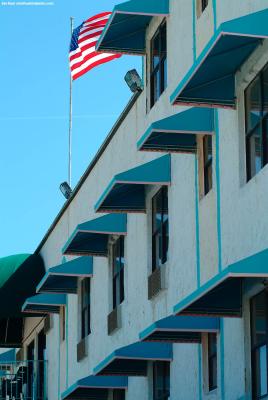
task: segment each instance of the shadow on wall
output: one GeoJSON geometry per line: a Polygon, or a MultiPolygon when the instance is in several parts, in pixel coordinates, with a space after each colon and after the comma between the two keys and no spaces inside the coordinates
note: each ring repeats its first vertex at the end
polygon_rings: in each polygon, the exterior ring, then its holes
{"type": "Polygon", "coordinates": [[[27,298],[34,295],[36,290],[36,286],[45,274],[45,269],[42,257],[39,255],[20,254],[7,257],[0,259],[0,302],[1,306],[0,313],[0,347],[20,347],[22,339],[23,329],[23,319],[25,315],[21,313],[21,308],[27,298]]]}

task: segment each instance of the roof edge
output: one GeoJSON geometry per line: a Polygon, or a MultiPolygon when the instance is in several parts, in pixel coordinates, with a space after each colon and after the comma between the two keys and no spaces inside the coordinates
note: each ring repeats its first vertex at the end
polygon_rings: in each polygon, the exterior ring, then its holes
{"type": "Polygon", "coordinates": [[[61,209],[50,226],[43,238],[37,247],[34,254],[39,254],[42,248],[55,227],[60,220],[64,213],[68,208],[91,172],[106,149],[130,111],[135,104],[140,95],[141,95],[142,91],[138,91],[131,98],[115,123],[94,157],[87,168],[75,187],[70,198],[66,201],[61,209]]]}

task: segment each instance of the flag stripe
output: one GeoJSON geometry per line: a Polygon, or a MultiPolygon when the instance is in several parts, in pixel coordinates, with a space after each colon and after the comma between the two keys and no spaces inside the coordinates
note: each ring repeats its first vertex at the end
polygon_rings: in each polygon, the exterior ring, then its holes
{"type": "MultiPolygon", "coordinates": [[[[100,65],[104,63],[104,62],[103,60],[97,60],[99,61],[92,62],[90,65],[80,72],[73,75],[72,74],[72,79],[75,80],[89,71],[95,67],[100,65]]],[[[121,57],[121,55],[117,55],[117,57],[113,55],[109,55],[111,56],[106,57],[106,61],[105,62],[109,62],[110,61],[115,60],[113,59],[117,58],[121,57]]]]}
{"type": "Polygon", "coordinates": [[[95,47],[97,43],[99,37],[94,37],[96,38],[91,38],[94,40],[90,40],[89,38],[88,42],[83,42],[83,45],[79,46],[79,48],[74,52],[70,53],[70,59],[76,58],[78,53],[82,54],[82,53],[90,47],[95,47]]]}
{"type": "Polygon", "coordinates": [[[90,18],[77,28],[73,32],[71,43],[69,56],[71,73],[72,79],[74,80],[81,76],[93,68],[99,65],[120,57],[120,54],[112,54],[97,52],[96,49],[96,45],[102,33],[111,14],[110,12],[104,12],[90,18]]]}
{"type": "Polygon", "coordinates": [[[72,68],[75,64],[75,68],[77,68],[83,65],[83,63],[87,61],[90,58],[96,55],[95,51],[93,47],[90,48],[84,52],[82,53],[84,54],[69,63],[72,68]]]}
{"type": "Polygon", "coordinates": [[[90,18],[84,22],[86,23],[84,24],[91,24],[102,20],[109,19],[109,18],[111,14],[111,12],[104,12],[106,13],[102,13],[90,18]]]}
{"type": "Polygon", "coordinates": [[[96,35],[94,36],[89,38],[87,37],[82,39],[81,42],[79,39],[79,46],[82,51],[83,51],[83,47],[88,44],[91,43],[93,43],[97,41],[100,37],[100,35],[96,35]]]}
{"type": "Polygon", "coordinates": [[[80,40],[86,37],[93,37],[97,34],[95,33],[101,33],[103,29],[101,28],[99,28],[94,30],[90,29],[89,30],[88,32],[82,32],[84,33],[80,34],[79,39],[79,43],[82,41],[80,40]]]}

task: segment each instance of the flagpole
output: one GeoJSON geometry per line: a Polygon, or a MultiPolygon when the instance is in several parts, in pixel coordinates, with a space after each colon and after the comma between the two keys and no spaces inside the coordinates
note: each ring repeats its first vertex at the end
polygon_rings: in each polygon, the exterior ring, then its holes
{"type": "MultiPolygon", "coordinates": [[[[72,88],[73,86],[73,82],[71,74],[70,75],[70,94],[69,113],[69,139],[68,137],[69,143],[69,151],[68,170],[68,183],[71,188],[72,180],[72,137],[73,117],[73,92],[72,88]]],[[[71,37],[72,37],[74,26],[74,18],[70,16],[71,32],[71,37]]]]}

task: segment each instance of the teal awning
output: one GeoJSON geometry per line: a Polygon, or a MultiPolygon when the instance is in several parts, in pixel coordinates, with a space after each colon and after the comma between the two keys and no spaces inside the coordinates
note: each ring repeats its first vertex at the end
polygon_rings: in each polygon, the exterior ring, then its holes
{"type": "Polygon", "coordinates": [[[55,293],[76,294],[78,289],[78,279],[81,278],[92,277],[93,273],[93,261],[92,257],[81,257],[68,262],[67,262],[49,269],[37,287],[36,291],[39,293],[55,293]]]}
{"type": "Polygon", "coordinates": [[[118,390],[126,390],[128,387],[128,378],[121,376],[89,376],[79,380],[63,393],[62,392],[61,399],[64,400],[108,400],[109,390],[117,389],[118,390]]]}
{"type": "Polygon", "coordinates": [[[56,314],[60,312],[60,307],[65,306],[66,304],[66,294],[39,294],[34,296],[27,299],[23,305],[22,310],[24,313],[41,314],[43,315],[48,314],[52,314],[56,313],[56,314]]]}
{"type": "Polygon", "coordinates": [[[145,164],[116,175],[110,183],[95,206],[95,212],[146,212],[145,199],[145,187],[148,185],[169,185],[171,182],[171,162],[170,155],[166,155],[145,164]]]}
{"type": "Polygon", "coordinates": [[[82,255],[103,256],[108,257],[108,241],[110,235],[127,235],[127,214],[109,214],[99,218],[80,224],[77,227],[63,248],[62,252],[66,255],[82,255]]]}
{"type": "Polygon", "coordinates": [[[219,332],[219,318],[212,317],[170,316],[154,323],[140,333],[139,337],[142,342],[157,342],[180,343],[201,343],[201,334],[207,332],[219,332]]]}
{"type": "Polygon", "coordinates": [[[2,258],[0,260],[0,304],[5,304],[5,306],[0,308],[0,319],[22,317],[21,308],[25,300],[34,294],[36,286],[40,281],[44,275],[45,271],[44,264],[41,256],[39,255],[20,254],[2,258]]]}
{"type": "Polygon", "coordinates": [[[145,54],[145,40],[147,27],[154,16],[163,17],[169,15],[169,0],[131,0],[126,2],[116,5],[104,31],[103,32],[96,47],[98,51],[106,52],[132,54],[145,54]]]}
{"type": "Polygon", "coordinates": [[[214,315],[225,317],[231,316],[238,317],[242,317],[242,302],[243,284],[244,282],[258,279],[262,281],[263,279],[268,277],[268,249],[244,259],[229,266],[202,286],[197,290],[180,302],[174,308],[174,313],[178,315],[186,314],[187,315],[214,315]]]}
{"type": "Polygon", "coordinates": [[[14,349],[3,352],[3,353],[0,354],[0,371],[1,369],[1,364],[5,364],[12,363],[16,361],[16,350],[14,349]]]}
{"type": "Polygon", "coordinates": [[[214,35],[189,71],[171,96],[171,104],[180,104],[205,105],[221,107],[229,107],[234,108],[236,104],[235,79],[235,74],[258,46],[262,43],[263,39],[268,38],[268,27],[267,23],[268,15],[268,9],[267,9],[238,18],[221,24],[214,35]]]}
{"type": "Polygon", "coordinates": [[[147,151],[179,152],[186,153],[192,153],[196,152],[197,146],[196,136],[199,134],[212,134],[214,130],[214,111],[209,108],[192,108],[191,110],[184,111],[169,117],[155,122],[151,125],[137,143],[138,150],[147,151]]]}
{"type": "Polygon", "coordinates": [[[99,375],[110,375],[133,376],[147,376],[147,365],[149,361],[172,361],[173,357],[172,345],[169,343],[147,343],[139,342],[120,348],[112,353],[93,370],[94,374],[99,375]]]}

